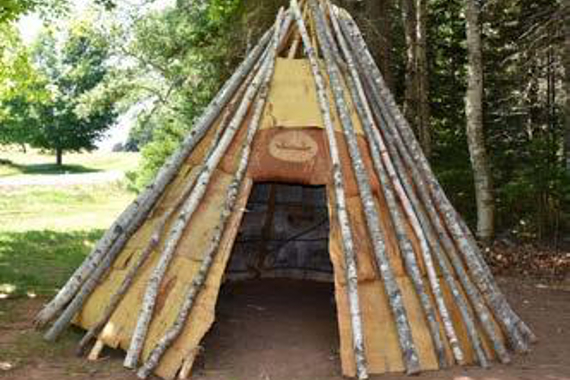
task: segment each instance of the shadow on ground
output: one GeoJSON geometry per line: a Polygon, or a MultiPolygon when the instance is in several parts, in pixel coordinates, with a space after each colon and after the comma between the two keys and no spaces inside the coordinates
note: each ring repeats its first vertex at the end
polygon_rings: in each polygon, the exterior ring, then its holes
{"type": "Polygon", "coordinates": [[[0,160],[0,167],[4,166],[14,172],[9,175],[22,174],[26,174],[30,175],[39,174],[49,175],[66,174],[75,174],[101,172],[100,169],[91,168],[81,165],[76,164],[66,165],[57,165],[54,163],[28,164],[25,165],[13,163],[12,161],[3,159],[5,160],[0,160]]]}
{"type": "Polygon", "coordinates": [[[99,237],[103,234],[104,230],[99,229],[65,232],[47,230],[19,232],[0,232],[0,298],[13,297],[25,295],[52,295],[66,280],[89,252],[99,237]]]}

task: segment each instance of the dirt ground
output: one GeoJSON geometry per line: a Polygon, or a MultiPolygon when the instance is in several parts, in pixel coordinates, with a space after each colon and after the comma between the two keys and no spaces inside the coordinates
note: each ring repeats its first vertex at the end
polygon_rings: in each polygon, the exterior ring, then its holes
{"type": "MultiPolygon", "coordinates": [[[[221,293],[216,322],[203,343],[203,352],[196,364],[193,379],[204,380],[341,380],[338,351],[338,339],[331,285],[308,282],[275,280],[226,284],[221,293]]],[[[465,368],[455,367],[441,371],[424,373],[415,377],[419,380],[449,379],[454,380],[570,380],[570,288],[528,279],[500,278],[499,282],[515,309],[534,330],[540,339],[528,356],[515,356],[512,365],[496,364],[488,370],[473,367],[465,368]]],[[[42,341],[39,333],[33,330],[31,320],[45,299],[21,299],[16,300],[0,300],[0,378],[17,380],[96,379],[108,380],[135,379],[134,375],[121,366],[122,353],[118,351],[104,351],[99,362],[90,362],[74,355],[74,348],[82,332],[70,330],[57,344],[48,344],[42,341]]],[[[393,374],[371,377],[386,380],[408,379],[404,375],[393,374]]]]}

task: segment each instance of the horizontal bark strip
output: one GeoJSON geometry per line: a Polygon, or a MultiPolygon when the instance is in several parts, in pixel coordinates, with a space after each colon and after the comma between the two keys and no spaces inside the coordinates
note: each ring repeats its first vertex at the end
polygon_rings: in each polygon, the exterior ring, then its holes
{"type": "Polygon", "coordinates": [[[315,21],[318,40],[325,61],[337,112],[338,112],[348,148],[353,170],[356,177],[359,193],[363,208],[368,231],[373,248],[378,269],[381,276],[396,324],[400,346],[407,373],[414,374],[420,371],[419,357],[412,337],[410,325],[401,292],[395,278],[391,264],[387,255],[384,235],[380,225],[380,219],[360,149],[358,145],[355,130],[346,103],[342,80],[342,75],[333,57],[333,48],[334,44],[327,30],[326,21],[318,5],[311,0],[310,4],[315,21]]]}
{"type": "Polygon", "coordinates": [[[348,299],[351,320],[352,336],[352,345],[355,358],[357,375],[359,379],[368,379],[368,374],[362,332],[362,324],[358,292],[358,282],[353,237],[346,207],[346,203],[341,162],[336,139],[324,80],[321,73],[317,56],[296,1],[291,0],[291,8],[297,23],[305,51],[310,63],[317,92],[319,106],[328,141],[331,162],[335,197],[335,207],[342,238],[348,299]]]}
{"type": "MultiPolygon", "coordinates": [[[[160,340],[150,354],[147,360],[137,373],[138,377],[143,379],[148,377],[152,371],[158,364],[163,355],[181,333],[198,295],[205,282],[212,264],[218,251],[228,221],[234,209],[239,191],[242,185],[248,165],[252,141],[258,129],[268,94],[269,83],[273,74],[277,45],[279,40],[277,32],[274,39],[273,48],[269,58],[269,67],[257,100],[255,106],[254,115],[249,123],[247,136],[243,146],[239,166],[226,196],[222,213],[214,234],[207,249],[198,272],[187,290],[183,304],[174,323],[160,340]]],[[[279,31],[283,15],[282,8],[277,17],[275,30],[279,31]]]]}
{"type": "Polygon", "coordinates": [[[128,239],[139,227],[144,221],[167,186],[173,179],[183,163],[203,137],[214,122],[219,113],[220,109],[226,105],[258,59],[268,42],[273,32],[272,28],[266,32],[257,45],[250,53],[208,106],[203,114],[175,154],[165,163],[158,173],[155,180],[126,208],[98,242],[91,252],[53,299],[39,312],[35,319],[36,326],[40,327],[51,321],[75,295],[85,281],[96,269],[114,244],[121,241],[123,245],[128,239]],[[127,239],[120,239],[122,235],[127,235],[127,239]]]}

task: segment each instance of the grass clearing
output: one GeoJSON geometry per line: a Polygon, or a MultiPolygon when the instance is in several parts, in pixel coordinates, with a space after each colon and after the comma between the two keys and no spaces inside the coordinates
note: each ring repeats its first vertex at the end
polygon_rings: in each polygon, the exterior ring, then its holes
{"type": "Polygon", "coordinates": [[[133,198],[134,194],[117,184],[95,186],[53,187],[28,187],[8,192],[0,199],[0,296],[51,295],[65,282],[106,229],[133,198]]]}
{"type": "Polygon", "coordinates": [[[74,174],[116,170],[125,172],[135,170],[138,164],[139,154],[132,152],[108,152],[96,151],[88,153],[72,153],[64,154],[63,161],[63,166],[57,166],[53,155],[43,153],[36,150],[30,150],[25,153],[14,149],[8,150],[0,150],[0,177],[6,177],[26,175],[74,174]]]}

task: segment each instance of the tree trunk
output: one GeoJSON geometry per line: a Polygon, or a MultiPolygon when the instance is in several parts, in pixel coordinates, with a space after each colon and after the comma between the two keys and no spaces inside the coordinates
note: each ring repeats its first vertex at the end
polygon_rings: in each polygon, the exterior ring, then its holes
{"type": "Polygon", "coordinates": [[[564,50],[562,56],[562,61],[564,68],[564,91],[566,98],[566,104],[564,108],[564,157],[566,161],[566,169],[570,174],[570,22],[566,21],[564,34],[566,37],[564,43],[564,50]]]}
{"type": "Polygon", "coordinates": [[[479,18],[479,7],[476,0],[467,0],[465,9],[466,19],[468,58],[468,80],[466,98],[467,137],[471,161],[474,175],[475,191],[477,206],[477,236],[486,244],[490,243],[494,234],[494,201],[491,171],[485,146],[483,131],[483,111],[482,107],[483,87],[482,51],[479,18]]]}
{"type": "Polygon", "coordinates": [[[56,165],[61,167],[63,163],[63,149],[61,148],[56,148],[56,165]]]}
{"type": "Polygon", "coordinates": [[[417,62],[417,26],[415,0],[401,0],[402,19],[404,27],[406,47],[406,59],[405,82],[403,110],[405,117],[411,125],[415,132],[416,137],[420,140],[420,133],[418,127],[418,114],[417,110],[418,100],[417,62]]]}
{"type": "Polygon", "coordinates": [[[428,15],[427,10],[427,0],[416,0],[416,48],[417,68],[416,72],[417,78],[417,97],[418,101],[417,108],[417,119],[420,142],[425,155],[429,158],[432,150],[430,120],[429,89],[427,54],[427,19],[428,15]]]}
{"type": "Polygon", "coordinates": [[[336,108],[342,127],[356,179],[367,227],[374,252],[380,277],[382,278],[397,328],[399,341],[407,374],[413,374],[419,372],[419,359],[413,339],[407,313],[404,306],[401,292],[395,278],[391,263],[387,254],[384,235],[380,223],[379,215],[369,178],[357,140],[356,134],[345,99],[342,76],[333,56],[333,51],[338,50],[333,43],[333,39],[327,27],[325,18],[315,1],[309,3],[313,8],[313,13],[316,19],[318,41],[323,54],[336,108]]]}

